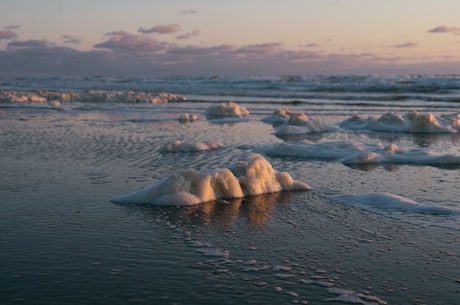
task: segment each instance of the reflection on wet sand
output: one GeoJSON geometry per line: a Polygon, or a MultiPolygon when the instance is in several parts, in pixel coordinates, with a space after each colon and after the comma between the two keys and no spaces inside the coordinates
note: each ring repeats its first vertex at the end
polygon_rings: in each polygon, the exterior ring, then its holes
{"type": "Polygon", "coordinates": [[[229,226],[240,220],[245,219],[252,225],[261,226],[265,225],[278,205],[282,204],[286,204],[292,201],[293,192],[286,191],[276,193],[253,196],[238,199],[226,200],[221,200],[210,202],[195,206],[187,207],[166,207],[144,206],[144,213],[151,216],[156,215],[160,210],[166,216],[171,223],[189,223],[192,225],[218,225],[229,226]]]}

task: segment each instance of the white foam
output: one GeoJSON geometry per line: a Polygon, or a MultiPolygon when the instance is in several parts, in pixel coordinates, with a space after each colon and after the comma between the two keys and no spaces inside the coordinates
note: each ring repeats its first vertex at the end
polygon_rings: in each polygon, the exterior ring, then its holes
{"type": "Polygon", "coordinates": [[[307,159],[312,159],[333,160],[345,164],[410,164],[439,166],[440,165],[456,165],[460,164],[460,156],[448,154],[437,154],[426,149],[404,150],[393,144],[386,147],[380,143],[374,144],[361,144],[353,142],[342,141],[338,141],[315,143],[308,141],[298,141],[300,142],[282,143],[277,143],[256,147],[254,150],[273,157],[291,157],[307,159]]]}
{"type": "Polygon", "coordinates": [[[287,109],[283,108],[284,109],[279,109],[274,111],[271,116],[266,117],[262,119],[263,122],[273,124],[282,124],[288,121],[289,120],[289,116],[295,112],[293,112],[287,109]]]}
{"type": "Polygon", "coordinates": [[[328,298],[324,301],[329,302],[338,302],[351,304],[374,305],[386,305],[387,302],[375,296],[359,293],[349,290],[341,288],[333,288],[329,288],[326,290],[330,293],[338,295],[333,298],[328,298]]]}
{"type": "Polygon", "coordinates": [[[452,117],[450,122],[446,122],[442,117],[438,117],[430,113],[425,114],[421,114],[415,111],[411,111],[404,115],[396,114],[389,112],[384,114],[377,118],[370,116],[366,118],[356,115],[338,124],[341,128],[353,130],[367,130],[385,132],[396,132],[419,133],[458,133],[460,120],[459,115],[452,117]]]}
{"type": "Polygon", "coordinates": [[[249,111],[244,107],[242,107],[238,104],[232,101],[228,102],[230,103],[220,103],[219,105],[215,105],[211,106],[207,109],[206,114],[209,117],[239,117],[239,118],[248,116],[249,115],[249,111]]]}
{"type": "Polygon", "coordinates": [[[200,172],[193,170],[188,170],[168,177],[142,189],[114,199],[112,200],[117,203],[130,204],[148,204],[168,206],[185,206],[198,204],[219,199],[241,198],[247,196],[278,192],[285,190],[308,190],[311,188],[305,183],[293,180],[291,176],[285,172],[278,172],[273,169],[271,164],[259,154],[252,154],[249,162],[241,162],[231,167],[208,172],[200,172]]]}
{"type": "MultiPolygon", "coordinates": [[[[333,130],[333,127],[320,121],[313,119],[309,117],[303,113],[289,113],[289,117],[282,125],[278,127],[275,133],[279,137],[285,136],[303,134],[318,132],[324,132],[333,130]]],[[[286,111],[285,114],[288,114],[286,111]]]]}
{"type": "Polygon", "coordinates": [[[179,121],[184,123],[189,122],[193,122],[199,119],[199,115],[195,114],[186,113],[179,115],[179,121]]]}
{"type": "Polygon", "coordinates": [[[315,143],[305,140],[304,141],[284,143],[277,143],[260,146],[254,149],[258,152],[261,152],[269,156],[276,157],[290,157],[310,159],[331,159],[333,160],[342,158],[349,155],[364,151],[366,147],[360,144],[354,142],[340,141],[315,143]]]}
{"type": "Polygon", "coordinates": [[[353,205],[367,208],[367,207],[403,212],[433,215],[456,215],[460,214],[460,211],[455,209],[443,207],[424,205],[405,197],[388,193],[370,193],[368,194],[362,194],[358,195],[350,194],[345,194],[333,195],[327,196],[331,199],[353,205]]]}
{"type": "Polygon", "coordinates": [[[194,152],[198,152],[212,150],[217,149],[223,147],[222,143],[217,141],[201,142],[194,143],[182,142],[179,139],[174,141],[166,144],[159,148],[159,153],[163,153],[194,152]]]}
{"type": "Polygon", "coordinates": [[[48,102],[55,103],[70,102],[74,101],[83,102],[125,103],[164,103],[182,101],[186,101],[185,97],[168,93],[161,93],[129,91],[116,91],[94,90],[70,92],[62,92],[42,90],[40,91],[24,91],[0,90],[0,102],[11,103],[44,103],[48,102]]]}

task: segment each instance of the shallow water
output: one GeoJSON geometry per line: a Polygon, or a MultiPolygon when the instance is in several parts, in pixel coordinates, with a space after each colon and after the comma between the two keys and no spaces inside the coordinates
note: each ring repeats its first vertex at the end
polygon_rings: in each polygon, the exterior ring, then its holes
{"type": "Polygon", "coordinates": [[[460,134],[453,124],[450,132],[416,133],[399,131],[341,130],[335,127],[355,115],[379,117],[389,112],[404,115],[410,111],[451,117],[459,111],[459,78],[454,76],[346,77],[220,78],[14,78],[1,80],[0,123],[0,203],[2,210],[0,214],[0,304],[282,304],[286,303],[315,304],[455,304],[460,297],[459,245],[460,215],[459,164],[423,163],[413,151],[456,157],[460,156],[460,134]],[[276,170],[288,172],[294,179],[308,183],[314,190],[306,192],[286,192],[227,201],[223,200],[182,208],[114,204],[110,200],[186,169],[201,171],[228,167],[266,145],[300,141],[321,145],[352,144],[368,147],[398,145],[404,158],[411,156],[410,162],[344,164],[338,159],[313,158],[299,154],[292,156],[266,156],[276,170]],[[309,117],[334,126],[331,131],[275,137],[276,127],[261,121],[280,108],[306,113],[309,117]],[[220,141],[224,147],[210,151],[194,153],[159,153],[160,147],[175,140],[195,142],[220,141]],[[251,115],[242,118],[208,119],[205,114],[209,107],[233,99],[248,109],[251,115]],[[160,90],[186,97],[154,104],[132,101],[133,91],[153,99],[160,90]],[[193,122],[180,123],[178,117],[185,113],[199,114],[200,118],[193,122]],[[29,96],[34,102],[13,102],[9,97],[16,94],[22,98],[29,96]],[[68,92],[79,98],[67,99],[68,92]]]}
{"type": "MultiPolygon", "coordinates": [[[[92,105],[87,109],[60,110],[25,107],[19,109],[6,107],[0,111],[1,136],[0,143],[1,176],[0,253],[0,304],[282,304],[286,303],[315,304],[455,304],[460,295],[460,250],[459,219],[457,215],[431,215],[362,207],[333,200],[329,195],[386,192],[404,196],[420,203],[457,209],[460,205],[458,189],[459,181],[458,168],[402,165],[374,165],[355,168],[334,162],[296,158],[269,158],[273,167],[313,186],[313,191],[280,193],[229,201],[223,200],[186,208],[118,205],[109,201],[114,197],[137,189],[186,168],[201,170],[227,167],[253,151],[251,147],[284,141],[275,136],[273,127],[253,117],[242,123],[215,124],[204,119],[183,125],[175,119],[185,106],[174,104],[102,109],[92,105]],[[199,141],[220,140],[224,148],[200,153],[158,153],[159,147],[177,139],[199,141]]],[[[456,135],[414,135],[383,133],[331,133],[305,136],[314,141],[357,140],[364,142],[391,141],[410,147],[446,148],[452,153],[459,153],[456,135]]]]}

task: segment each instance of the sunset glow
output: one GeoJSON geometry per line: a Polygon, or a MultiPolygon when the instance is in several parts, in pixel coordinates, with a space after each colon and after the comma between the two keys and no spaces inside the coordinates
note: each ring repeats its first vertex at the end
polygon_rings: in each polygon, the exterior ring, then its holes
{"type": "Polygon", "coordinates": [[[258,0],[225,2],[211,1],[92,1],[22,1],[4,0],[0,13],[0,59],[1,75],[208,75],[353,74],[449,74],[460,72],[460,24],[458,17],[460,2],[453,0],[432,1],[428,0],[381,1],[371,0],[310,0],[264,1],[258,0]]]}

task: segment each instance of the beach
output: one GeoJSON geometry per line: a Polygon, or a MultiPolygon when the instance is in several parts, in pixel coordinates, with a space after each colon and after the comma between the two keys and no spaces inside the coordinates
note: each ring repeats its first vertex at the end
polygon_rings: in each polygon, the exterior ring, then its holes
{"type": "Polygon", "coordinates": [[[285,80],[151,80],[118,82],[116,79],[101,85],[97,80],[23,80],[16,88],[8,80],[3,82],[2,89],[17,95],[25,94],[50,97],[40,101],[1,100],[0,125],[0,304],[456,304],[460,296],[460,202],[458,189],[460,142],[458,126],[454,124],[458,112],[458,93],[450,82],[433,78],[448,86],[433,94],[406,87],[405,100],[398,89],[388,96],[386,89],[391,88],[387,80],[365,80],[359,89],[351,88],[348,78],[340,89],[336,79],[327,86],[301,95],[299,90],[305,86],[285,80]],[[185,206],[157,206],[153,197],[150,204],[120,203],[114,199],[190,169],[204,174],[233,165],[260,153],[277,172],[287,172],[294,180],[308,184],[312,189],[284,191],[241,198],[217,198],[214,201],[185,206]],[[210,107],[232,100],[249,111],[234,116],[215,116],[210,107]],[[289,124],[289,115],[275,124],[273,112],[280,109],[306,114],[308,118],[289,124]],[[195,144],[217,141],[221,144],[214,147],[181,146],[181,150],[159,151],[164,145],[176,141],[195,144]],[[413,132],[419,117],[429,122],[423,132],[413,132]],[[128,89],[138,94],[138,101],[126,100],[128,89]],[[384,81],[387,87],[379,91],[367,89],[384,81]],[[65,99],[63,94],[71,91],[79,100],[65,99]],[[105,94],[87,93],[95,88],[105,94]],[[269,82],[274,87],[263,91],[269,82]],[[337,90],[331,95],[331,83],[337,90]],[[164,90],[171,95],[157,95],[164,90]]]}

